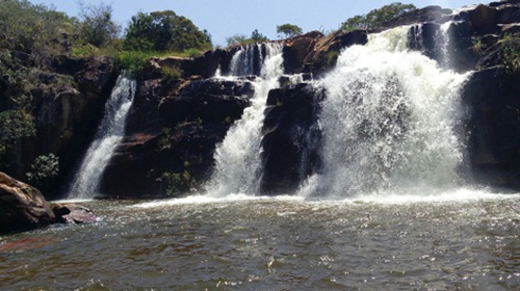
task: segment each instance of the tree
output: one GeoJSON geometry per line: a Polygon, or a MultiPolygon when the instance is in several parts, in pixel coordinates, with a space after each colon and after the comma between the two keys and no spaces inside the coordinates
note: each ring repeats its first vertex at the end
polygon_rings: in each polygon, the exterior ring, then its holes
{"type": "Polygon", "coordinates": [[[150,13],[150,14],[141,12],[132,17],[129,27],[127,28],[123,46],[125,49],[147,51],[153,50],[158,51],[183,51],[189,49],[195,49],[204,50],[212,47],[210,34],[206,30],[201,31],[186,17],[177,15],[175,12],[169,10],[165,11],[159,11],[150,13]]]}
{"type": "Polygon", "coordinates": [[[229,47],[238,45],[243,44],[246,42],[247,38],[247,36],[241,34],[237,34],[226,38],[226,42],[228,46],[229,47]]]}
{"type": "Polygon", "coordinates": [[[269,39],[263,35],[264,34],[259,33],[257,29],[256,29],[252,32],[250,40],[251,39],[255,43],[268,41],[269,39]]]}
{"type": "Polygon", "coordinates": [[[113,11],[111,6],[101,3],[97,6],[91,5],[86,5],[81,1],[79,2],[80,8],[80,17],[82,21],[79,33],[81,39],[85,42],[93,45],[97,47],[101,47],[105,46],[117,38],[121,30],[120,26],[114,23],[112,19],[113,11]]]}
{"type": "Polygon", "coordinates": [[[278,35],[278,37],[282,38],[283,37],[288,38],[302,33],[302,29],[298,26],[287,23],[288,24],[279,25],[276,27],[276,31],[278,35]]]}
{"type": "Polygon", "coordinates": [[[418,9],[412,4],[403,4],[399,2],[397,2],[384,6],[378,9],[371,10],[368,14],[364,15],[357,15],[353,17],[348,19],[341,24],[341,29],[347,31],[351,31],[357,29],[365,29],[374,28],[383,24],[403,14],[418,9]]]}

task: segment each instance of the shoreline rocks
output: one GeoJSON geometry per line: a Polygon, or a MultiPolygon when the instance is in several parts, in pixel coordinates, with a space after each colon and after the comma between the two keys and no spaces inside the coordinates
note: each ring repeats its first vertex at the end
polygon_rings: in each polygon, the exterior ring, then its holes
{"type": "Polygon", "coordinates": [[[14,232],[17,231],[29,230],[49,225],[54,222],[56,217],[47,201],[39,190],[25,183],[19,181],[0,171],[0,233],[14,232]]]}

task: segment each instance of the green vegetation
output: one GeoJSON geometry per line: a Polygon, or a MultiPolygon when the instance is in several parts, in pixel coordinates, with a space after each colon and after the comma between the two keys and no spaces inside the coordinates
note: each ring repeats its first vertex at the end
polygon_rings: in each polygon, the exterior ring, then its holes
{"type": "Polygon", "coordinates": [[[479,55],[479,56],[482,55],[485,49],[485,45],[484,44],[480,38],[474,38],[472,41],[472,46],[471,48],[474,54],[479,55]]]}
{"type": "Polygon", "coordinates": [[[352,31],[358,29],[368,29],[377,27],[383,24],[388,21],[393,19],[403,14],[418,9],[412,4],[403,4],[399,2],[396,2],[391,4],[384,6],[378,9],[371,10],[368,14],[364,15],[358,15],[350,18],[341,24],[341,29],[347,31],[352,31]]]}
{"type": "Polygon", "coordinates": [[[229,37],[226,38],[227,46],[230,47],[240,45],[246,45],[256,43],[269,41],[269,39],[265,36],[263,34],[259,33],[257,29],[255,29],[252,33],[249,39],[247,36],[239,34],[229,37]]]}
{"type": "Polygon", "coordinates": [[[69,17],[63,13],[55,11],[54,7],[48,7],[42,4],[34,5],[26,0],[4,0],[0,2],[0,48],[27,52],[31,52],[35,50],[42,51],[56,51],[61,52],[67,49],[67,42],[68,36],[77,30],[79,23],[77,19],[69,17]]]}
{"type": "MultiPolygon", "coordinates": [[[[166,195],[173,197],[177,197],[181,193],[185,192],[186,188],[187,189],[193,188],[196,184],[197,181],[193,178],[187,169],[180,173],[166,172],[162,175],[161,179],[166,186],[166,195]]],[[[184,165],[186,169],[190,165],[185,163],[184,165]]]]}
{"type": "Polygon", "coordinates": [[[283,38],[287,38],[302,34],[302,30],[303,29],[298,26],[287,23],[288,24],[278,25],[276,28],[276,30],[278,37],[283,38]]]}
{"type": "Polygon", "coordinates": [[[508,34],[505,34],[498,42],[502,44],[502,48],[500,52],[500,57],[502,64],[509,73],[515,73],[520,72],[520,37],[508,34]]]}
{"type": "Polygon", "coordinates": [[[50,154],[37,157],[34,162],[31,166],[32,171],[27,173],[26,175],[30,183],[38,188],[43,189],[47,189],[49,185],[53,178],[57,177],[59,172],[59,158],[54,155],[55,154],[50,153],[50,154]]]}
{"type": "Polygon", "coordinates": [[[132,17],[130,24],[127,30],[123,44],[124,50],[153,51],[175,51],[180,52],[191,49],[206,50],[212,47],[210,35],[205,31],[200,31],[190,20],[171,11],[163,11],[153,12],[149,14],[141,12],[132,17]]]}
{"type": "Polygon", "coordinates": [[[79,27],[79,35],[80,39],[83,43],[90,44],[97,47],[104,47],[109,45],[116,40],[121,30],[120,26],[119,26],[113,22],[112,17],[113,12],[111,6],[102,3],[97,6],[91,5],[86,5],[81,1],[79,2],[80,8],[80,17],[82,21],[79,27]]]}

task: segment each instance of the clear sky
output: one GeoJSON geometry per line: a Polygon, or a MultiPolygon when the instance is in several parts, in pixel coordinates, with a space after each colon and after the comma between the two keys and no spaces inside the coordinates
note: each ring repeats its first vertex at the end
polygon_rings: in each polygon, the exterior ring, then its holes
{"type": "MultiPolygon", "coordinates": [[[[411,1],[401,0],[304,0],[153,0],[135,1],[131,0],[84,0],[83,3],[95,5],[101,3],[111,4],[114,11],[114,20],[125,28],[132,16],[140,11],[145,12],[171,10],[190,19],[201,29],[207,29],[212,36],[214,45],[226,45],[225,38],[239,33],[249,36],[254,29],[272,39],[276,39],[276,26],[285,23],[289,23],[301,26],[304,32],[315,30],[323,30],[327,31],[337,29],[342,22],[353,15],[365,14],[371,10],[393,2],[411,3],[420,8],[429,5],[439,5],[446,8],[459,8],[466,5],[476,4],[478,0],[415,0],[411,1]]],[[[79,6],[75,0],[29,0],[35,4],[54,5],[58,11],[62,11],[72,16],[77,16],[79,6]]]]}

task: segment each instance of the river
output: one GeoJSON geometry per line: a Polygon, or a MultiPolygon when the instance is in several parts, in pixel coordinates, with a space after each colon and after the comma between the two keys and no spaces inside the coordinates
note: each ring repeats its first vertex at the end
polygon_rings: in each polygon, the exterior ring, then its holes
{"type": "Polygon", "coordinates": [[[82,225],[59,225],[40,230],[0,237],[0,286],[2,290],[510,290],[520,288],[520,195],[488,194],[482,191],[460,189],[455,193],[427,196],[389,197],[367,196],[356,199],[329,201],[315,201],[286,196],[275,198],[234,195],[219,199],[197,196],[181,199],[154,201],[89,201],[80,204],[93,208],[100,217],[98,223],[82,225]]]}

